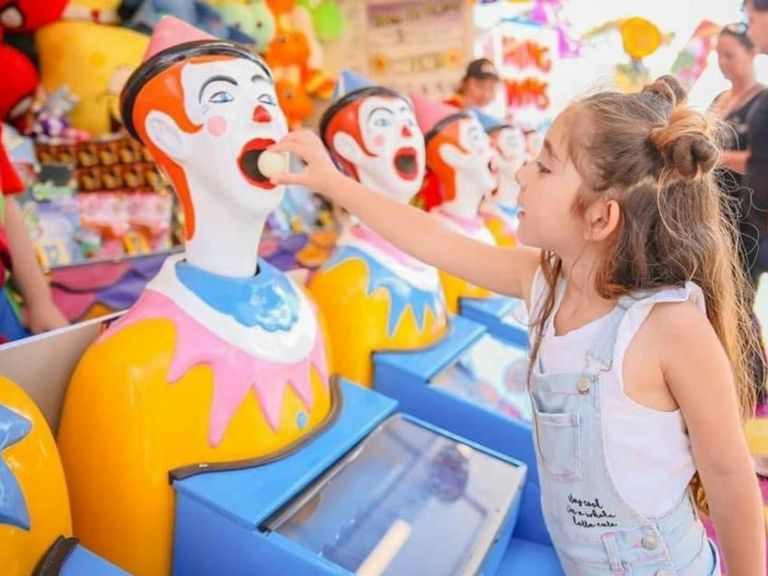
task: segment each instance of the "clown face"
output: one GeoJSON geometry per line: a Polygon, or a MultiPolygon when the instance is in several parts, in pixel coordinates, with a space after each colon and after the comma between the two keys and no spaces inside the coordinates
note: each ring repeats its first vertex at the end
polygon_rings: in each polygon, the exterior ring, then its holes
{"type": "Polygon", "coordinates": [[[498,168],[499,186],[497,194],[497,199],[504,204],[512,205],[516,203],[516,198],[519,187],[514,176],[526,158],[526,139],[522,131],[513,127],[504,127],[492,134],[492,141],[497,153],[496,163],[498,168]]]}
{"type": "Polygon", "coordinates": [[[178,132],[175,159],[183,166],[191,188],[197,191],[215,192],[218,201],[227,202],[233,209],[262,216],[276,208],[281,201],[282,189],[278,190],[258,168],[259,156],[287,133],[286,119],[278,106],[273,82],[265,70],[257,63],[244,59],[219,60],[211,62],[197,62],[193,58],[182,70],[181,78],[184,91],[184,108],[189,119],[201,128],[196,133],[178,132]]]}
{"type": "Polygon", "coordinates": [[[484,197],[497,187],[495,154],[490,141],[481,124],[473,117],[460,120],[459,131],[459,145],[467,152],[455,156],[449,163],[453,164],[456,169],[457,187],[457,195],[469,194],[484,197]]]}
{"type": "Polygon", "coordinates": [[[410,105],[404,99],[382,96],[371,96],[360,102],[358,120],[362,142],[358,142],[346,132],[337,133],[334,138],[334,147],[339,154],[355,166],[359,179],[364,185],[393,197],[403,202],[407,202],[418,192],[424,176],[425,166],[425,148],[423,136],[418,127],[414,112],[410,105]]]}

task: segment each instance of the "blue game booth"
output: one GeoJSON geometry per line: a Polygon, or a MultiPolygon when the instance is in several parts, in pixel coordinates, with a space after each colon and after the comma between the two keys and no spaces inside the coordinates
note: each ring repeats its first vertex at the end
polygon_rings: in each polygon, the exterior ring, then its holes
{"type": "Polygon", "coordinates": [[[525,306],[522,300],[508,297],[495,295],[488,298],[475,298],[463,297],[459,299],[459,314],[467,318],[486,326],[488,332],[502,341],[521,348],[526,348],[528,344],[528,333],[525,306]]]}
{"type": "Polygon", "coordinates": [[[62,538],[54,544],[54,546],[43,561],[37,566],[35,574],[65,576],[129,576],[129,573],[119,568],[80,545],[76,538],[62,538]]]}
{"type": "Polygon", "coordinates": [[[454,575],[485,574],[558,575],[561,571],[530,488],[530,469],[524,462],[488,449],[398,410],[398,402],[378,393],[341,380],[337,385],[342,400],[334,422],[302,448],[287,457],[256,467],[195,467],[172,472],[177,497],[173,573],[179,575],[211,574],[358,575],[454,575]]]}

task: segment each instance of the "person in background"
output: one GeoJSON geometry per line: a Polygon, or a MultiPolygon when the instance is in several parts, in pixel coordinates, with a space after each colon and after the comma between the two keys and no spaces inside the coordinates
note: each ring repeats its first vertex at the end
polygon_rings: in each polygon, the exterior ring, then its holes
{"type": "Polygon", "coordinates": [[[484,57],[470,62],[462,79],[457,93],[444,102],[461,109],[482,108],[488,105],[495,99],[497,88],[500,82],[500,77],[493,63],[484,57]]]}
{"type": "Polygon", "coordinates": [[[0,124],[0,302],[0,344],[25,337],[31,332],[37,333],[64,326],[68,324],[67,320],[52,301],[50,290],[37,261],[33,245],[20,208],[13,195],[24,191],[24,185],[13,167],[2,143],[2,124],[0,124]],[[21,293],[28,313],[27,328],[22,324],[20,316],[7,282],[11,269],[14,283],[21,293]]]}
{"type": "MultiPolygon", "coordinates": [[[[728,131],[718,176],[720,187],[726,197],[735,199],[734,209],[735,223],[739,229],[741,259],[744,270],[751,282],[748,303],[753,306],[757,285],[755,227],[749,220],[750,191],[743,187],[743,177],[750,154],[750,132],[749,117],[765,90],[765,86],[757,82],[754,70],[755,46],[747,33],[747,26],[741,22],[724,27],[719,36],[717,47],[718,61],[722,74],[731,84],[731,88],[717,95],[709,110],[728,125],[728,131]]],[[[758,350],[752,362],[755,370],[755,381],[759,383],[758,398],[764,400],[764,383],[766,375],[766,364],[764,352],[758,350]]],[[[761,327],[753,314],[753,323],[759,336],[761,327]]]]}
{"type": "MultiPolygon", "coordinates": [[[[744,221],[752,227],[751,233],[754,240],[746,249],[750,264],[750,275],[755,287],[761,274],[768,271],[768,91],[764,91],[757,99],[748,118],[749,150],[743,181],[744,188],[751,191],[751,202],[744,208],[748,210],[744,221]]],[[[749,23],[748,34],[758,53],[768,54],[768,0],[746,0],[744,4],[749,23]]]]}

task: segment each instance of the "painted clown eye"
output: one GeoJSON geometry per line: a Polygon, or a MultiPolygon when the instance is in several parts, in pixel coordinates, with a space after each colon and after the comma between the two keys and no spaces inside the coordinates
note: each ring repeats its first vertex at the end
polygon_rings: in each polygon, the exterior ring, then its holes
{"type": "Polygon", "coordinates": [[[267,93],[268,94],[263,94],[259,96],[258,101],[261,103],[269,105],[275,105],[276,103],[275,99],[272,95],[267,93]]]}
{"type": "Polygon", "coordinates": [[[215,93],[209,98],[209,102],[214,103],[225,103],[233,101],[234,99],[233,95],[229,92],[225,91],[220,91],[215,93]]]}
{"type": "Polygon", "coordinates": [[[374,126],[383,128],[384,127],[388,127],[392,125],[392,121],[391,118],[387,117],[379,117],[381,118],[377,118],[374,122],[374,126]]]}

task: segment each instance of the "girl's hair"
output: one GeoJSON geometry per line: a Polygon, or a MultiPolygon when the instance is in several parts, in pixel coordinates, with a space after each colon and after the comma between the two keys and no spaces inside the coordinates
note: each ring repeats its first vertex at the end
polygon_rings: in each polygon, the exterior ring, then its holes
{"type": "Polygon", "coordinates": [[[728,36],[734,38],[745,50],[750,51],[754,50],[755,46],[748,34],[748,28],[746,24],[740,22],[727,25],[723,27],[720,33],[719,37],[728,36]]]}
{"type": "MultiPolygon", "coordinates": [[[[737,234],[731,209],[714,180],[713,169],[719,161],[718,130],[705,115],[683,106],[687,94],[679,82],[670,76],[663,76],[636,94],[600,93],[573,104],[563,112],[569,134],[568,153],[583,181],[573,208],[579,214],[596,199],[614,199],[620,207],[620,223],[606,254],[595,273],[595,289],[603,298],[613,298],[639,291],[649,291],[693,281],[703,290],[708,318],[730,360],[744,418],[754,413],[755,387],[749,361],[757,343],[751,326],[747,302],[749,289],[737,255],[737,234]]],[[[531,356],[533,364],[540,348],[543,328],[554,311],[556,282],[562,270],[562,262],[556,254],[546,251],[542,256],[542,269],[549,288],[537,318],[532,318],[535,337],[531,356]]]]}

